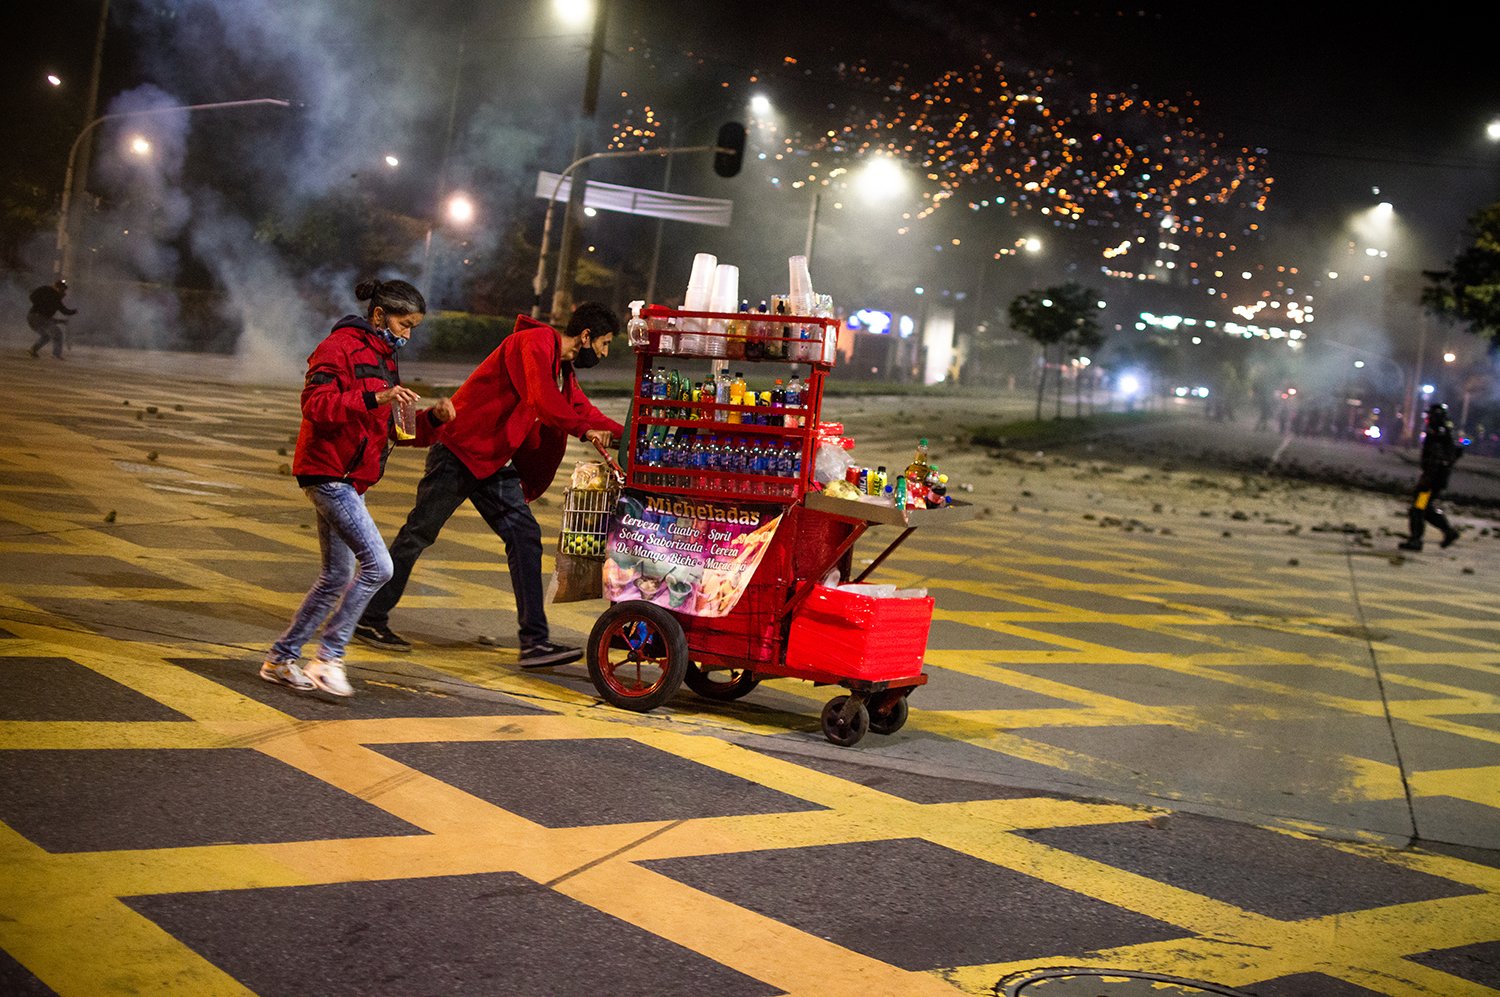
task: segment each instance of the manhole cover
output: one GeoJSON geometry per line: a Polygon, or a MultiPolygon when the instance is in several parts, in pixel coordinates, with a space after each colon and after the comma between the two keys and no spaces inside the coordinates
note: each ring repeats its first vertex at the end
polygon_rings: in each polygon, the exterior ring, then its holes
{"type": "Polygon", "coordinates": [[[1254,997],[1246,992],[1221,985],[1167,975],[1125,970],[1083,968],[1052,968],[1030,970],[1007,977],[996,986],[995,993],[1004,997],[1203,997],[1210,994],[1219,997],[1254,997]]]}

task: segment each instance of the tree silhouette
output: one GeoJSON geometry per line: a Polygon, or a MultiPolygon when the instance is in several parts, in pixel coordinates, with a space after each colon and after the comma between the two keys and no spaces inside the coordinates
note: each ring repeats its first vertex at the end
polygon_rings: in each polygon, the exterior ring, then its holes
{"type": "Polygon", "coordinates": [[[1424,271],[1428,284],[1422,291],[1421,303],[1437,316],[1466,325],[1471,333],[1490,340],[1492,349],[1500,346],[1500,202],[1479,210],[1469,220],[1466,234],[1471,244],[1455,255],[1447,271],[1424,271]]]}
{"type": "Polygon", "coordinates": [[[1057,385],[1057,417],[1061,417],[1061,370],[1065,360],[1078,357],[1086,351],[1093,351],[1103,340],[1097,318],[1096,293],[1074,282],[1030,291],[1015,297],[1008,309],[1009,320],[1015,329],[1042,346],[1044,368],[1038,382],[1035,418],[1039,420],[1045,391],[1047,356],[1050,347],[1056,347],[1057,385]]]}

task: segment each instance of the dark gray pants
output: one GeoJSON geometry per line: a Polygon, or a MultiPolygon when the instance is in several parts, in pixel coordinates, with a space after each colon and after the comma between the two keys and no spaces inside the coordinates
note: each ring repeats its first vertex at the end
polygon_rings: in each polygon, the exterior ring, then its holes
{"type": "Polygon", "coordinates": [[[393,571],[391,579],[374,595],[359,622],[368,626],[388,626],[390,612],[401,598],[416,560],[437,538],[443,526],[463,502],[470,501],[488,525],[504,543],[518,618],[519,643],[522,651],[549,640],[549,630],[545,612],[545,590],[541,572],[542,549],[540,528],[523,496],[518,473],[509,466],[484,479],[477,478],[448,448],[436,443],[429,449],[423,478],[418,485],[416,502],[390,548],[393,571]]]}

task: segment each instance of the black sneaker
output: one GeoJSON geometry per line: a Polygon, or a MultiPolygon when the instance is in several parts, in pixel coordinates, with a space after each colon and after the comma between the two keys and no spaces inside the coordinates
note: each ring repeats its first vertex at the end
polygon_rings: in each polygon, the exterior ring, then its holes
{"type": "Polygon", "coordinates": [[[579,660],[583,655],[582,649],[557,644],[547,641],[522,650],[519,657],[520,667],[524,669],[538,668],[565,664],[579,660]]]}
{"type": "Polygon", "coordinates": [[[1397,545],[1400,550],[1416,551],[1421,551],[1423,548],[1423,542],[1419,540],[1410,539],[1397,545]]]}
{"type": "Polygon", "coordinates": [[[1460,530],[1451,528],[1445,532],[1443,539],[1440,544],[1440,548],[1446,548],[1452,545],[1460,536],[1460,530]]]}
{"type": "Polygon", "coordinates": [[[354,629],[353,636],[366,645],[390,651],[403,652],[410,651],[412,646],[409,642],[387,627],[359,624],[354,629]]]}

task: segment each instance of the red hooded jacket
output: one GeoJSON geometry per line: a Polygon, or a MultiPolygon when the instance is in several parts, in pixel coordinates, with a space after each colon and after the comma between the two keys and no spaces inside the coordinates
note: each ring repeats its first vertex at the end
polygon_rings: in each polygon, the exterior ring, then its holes
{"type": "Polygon", "coordinates": [[[457,415],[437,431],[437,440],[453,452],[478,479],[488,478],[512,461],[520,475],[523,493],[528,501],[538,498],[550,486],[564,455],[568,437],[580,438],[591,429],[607,430],[619,438],[624,428],[592,405],[579,386],[570,364],[563,373],[558,332],[553,327],[519,315],[514,330],[469,376],[451,398],[457,415]]]}
{"type": "MultiPolygon", "coordinates": [[[[301,397],[302,419],[292,469],[301,486],[344,480],[362,494],[382,476],[393,435],[391,405],[376,405],[375,393],[400,382],[394,350],[366,320],[352,314],[340,320],[308,358],[308,369],[301,397]]],[[[426,412],[416,419],[416,438],[400,445],[429,446],[438,426],[426,412]]]]}

